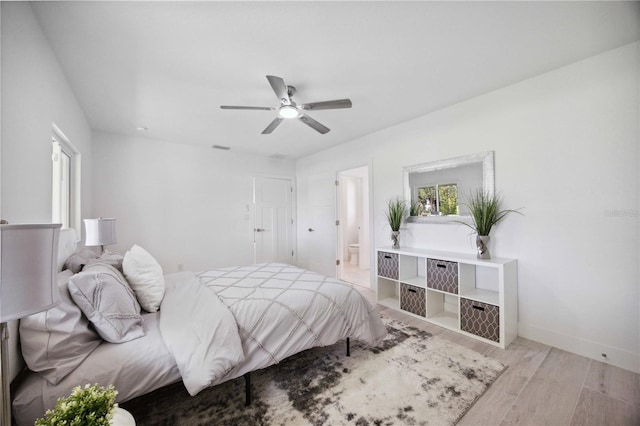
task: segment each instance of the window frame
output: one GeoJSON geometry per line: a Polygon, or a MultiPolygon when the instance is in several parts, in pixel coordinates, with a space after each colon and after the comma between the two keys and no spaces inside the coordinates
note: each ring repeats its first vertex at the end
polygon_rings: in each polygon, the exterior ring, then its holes
{"type": "Polygon", "coordinates": [[[68,212],[68,224],[63,222],[63,228],[67,227],[72,228],[76,231],[76,235],[80,236],[81,228],[81,155],[78,149],[74,146],[60,129],[54,123],[50,142],[52,151],[52,168],[51,177],[52,181],[51,185],[52,191],[52,221],[59,222],[60,205],[53,205],[57,202],[54,195],[55,175],[54,165],[55,159],[53,158],[54,152],[54,143],[58,144],[62,153],[69,159],[68,172],[68,204],[67,208],[68,212]]]}

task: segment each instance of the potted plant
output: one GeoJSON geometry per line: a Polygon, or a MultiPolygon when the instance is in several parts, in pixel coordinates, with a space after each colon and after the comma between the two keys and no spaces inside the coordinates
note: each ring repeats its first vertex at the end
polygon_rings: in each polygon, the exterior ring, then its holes
{"type": "Polygon", "coordinates": [[[97,384],[91,386],[88,384],[83,387],[77,385],[68,397],[58,399],[54,409],[47,410],[44,417],[36,420],[35,426],[52,426],[56,425],[85,426],[109,426],[112,418],[117,407],[116,400],[117,392],[112,385],[106,388],[102,387],[97,384]]]}
{"type": "Polygon", "coordinates": [[[399,234],[400,227],[407,213],[407,208],[405,202],[396,198],[395,200],[389,200],[388,204],[388,208],[385,214],[392,231],[391,236],[394,250],[399,248],[399,234]]]}
{"type": "Polygon", "coordinates": [[[507,209],[501,210],[502,198],[498,195],[491,195],[481,189],[471,193],[466,203],[462,204],[469,208],[472,220],[472,224],[464,222],[458,221],[474,230],[477,234],[476,239],[476,245],[478,250],[477,257],[481,259],[490,259],[490,253],[488,248],[489,234],[493,226],[500,222],[510,213],[515,213],[522,214],[517,210],[507,209]]]}

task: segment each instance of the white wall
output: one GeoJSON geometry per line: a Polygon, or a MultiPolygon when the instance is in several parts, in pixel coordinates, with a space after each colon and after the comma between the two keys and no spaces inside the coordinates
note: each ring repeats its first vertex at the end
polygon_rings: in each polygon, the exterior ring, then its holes
{"type": "MultiPolygon", "coordinates": [[[[518,258],[519,286],[519,335],[598,359],[606,352],[609,363],[640,372],[639,245],[639,64],[639,43],[634,43],[461,103],[299,160],[297,166],[298,188],[304,188],[310,177],[356,166],[368,159],[372,172],[373,246],[390,246],[389,231],[383,213],[387,200],[402,195],[402,166],[494,150],[496,190],[503,195],[508,208],[524,207],[524,216],[512,215],[492,231],[492,255],[518,258]]],[[[463,225],[409,224],[402,230],[402,245],[474,253],[473,239],[463,225]]],[[[303,265],[308,262],[303,233],[299,233],[299,262],[303,265]]],[[[304,227],[307,198],[299,195],[299,226],[304,227]]]]}
{"type": "Polygon", "coordinates": [[[74,94],[69,86],[64,74],[29,5],[25,3],[2,2],[2,67],[1,72],[2,154],[1,175],[2,217],[12,223],[51,222],[51,138],[54,123],[63,131],[70,141],[81,153],[83,190],[81,196],[83,214],[90,212],[92,197],[90,172],[92,167],[91,142],[91,130],[74,94]]]}
{"type": "Polygon", "coordinates": [[[159,262],[166,273],[177,271],[180,264],[186,270],[201,270],[219,267],[253,263],[253,176],[272,176],[293,178],[295,169],[293,162],[212,149],[208,147],[187,145],[145,138],[135,138],[96,132],[94,136],[94,211],[97,216],[117,218],[117,231],[118,243],[108,249],[123,254],[135,243],[148,250],[159,262]],[[252,213],[247,215],[247,205],[252,213]]]}
{"type": "MultiPolygon", "coordinates": [[[[14,224],[21,223],[52,222],[51,142],[53,122],[61,129],[82,155],[82,178],[81,210],[83,214],[90,212],[92,197],[90,172],[92,161],[90,129],[82,111],[29,5],[25,3],[1,2],[1,128],[0,204],[2,208],[0,217],[14,224]]],[[[10,354],[11,368],[14,375],[19,371],[17,353],[13,350],[10,354]]],[[[17,336],[15,324],[11,325],[11,336],[17,336]]]]}

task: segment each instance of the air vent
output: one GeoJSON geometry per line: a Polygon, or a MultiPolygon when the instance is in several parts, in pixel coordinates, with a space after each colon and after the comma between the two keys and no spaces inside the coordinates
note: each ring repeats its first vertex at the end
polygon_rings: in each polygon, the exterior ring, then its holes
{"type": "Polygon", "coordinates": [[[216,149],[223,150],[227,150],[227,151],[231,149],[230,147],[226,146],[224,146],[215,144],[211,146],[213,147],[211,148],[216,149]]]}

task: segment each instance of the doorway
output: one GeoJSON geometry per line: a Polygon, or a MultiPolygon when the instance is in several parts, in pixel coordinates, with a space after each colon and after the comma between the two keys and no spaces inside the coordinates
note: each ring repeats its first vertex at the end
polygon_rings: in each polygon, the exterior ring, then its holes
{"type": "Polygon", "coordinates": [[[337,200],[339,225],[338,236],[338,258],[340,262],[338,269],[338,278],[347,282],[369,288],[371,287],[370,283],[369,216],[369,166],[364,166],[338,172],[338,192],[337,200]]]}

